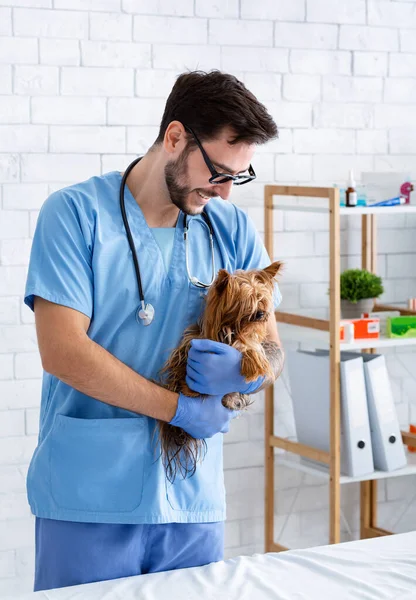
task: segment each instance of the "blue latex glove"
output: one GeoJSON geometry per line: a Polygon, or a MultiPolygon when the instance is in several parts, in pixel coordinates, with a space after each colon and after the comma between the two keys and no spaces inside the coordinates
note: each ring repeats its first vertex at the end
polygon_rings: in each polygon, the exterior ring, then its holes
{"type": "Polygon", "coordinates": [[[190,389],[201,394],[216,395],[224,395],[235,392],[246,394],[253,393],[263,384],[265,377],[261,375],[256,381],[248,383],[241,374],[241,363],[242,355],[240,351],[226,344],[205,339],[193,339],[188,355],[186,382],[190,389]]]}
{"type": "Polygon", "coordinates": [[[229,431],[229,421],[239,415],[239,411],[234,411],[227,408],[222,405],[222,395],[217,395],[203,399],[190,397],[180,394],[179,396],[177,409],[173,419],[168,423],[181,428],[195,438],[199,439],[204,438],[209,438],[218,433],[225,433],[229,431]]]}

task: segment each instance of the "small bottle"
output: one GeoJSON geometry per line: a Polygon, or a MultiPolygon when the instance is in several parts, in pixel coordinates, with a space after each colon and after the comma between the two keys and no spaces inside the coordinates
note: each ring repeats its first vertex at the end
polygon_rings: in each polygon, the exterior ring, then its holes
{"type": "Polygon", "coordinates": [[[354,171],[350,170],[348,185],[346,192],[346,206],[351,207],[356,206],[357,204],[357,193],[355,189],[355,184],[356,186],[353,176],[353,172],[354,171]]]}

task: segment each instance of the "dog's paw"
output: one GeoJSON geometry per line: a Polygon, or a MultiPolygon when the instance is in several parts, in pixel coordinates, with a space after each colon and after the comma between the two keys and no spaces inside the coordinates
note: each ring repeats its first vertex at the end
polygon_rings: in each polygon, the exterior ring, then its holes
{"type": "Polygon", "coordinates": [[[222,402],[225,407],[236,411],[240,411],[245,409],[252,403],[252,399],[247,395],[242,394],[238,393],[232,393],[224,396],[222,402]]]}

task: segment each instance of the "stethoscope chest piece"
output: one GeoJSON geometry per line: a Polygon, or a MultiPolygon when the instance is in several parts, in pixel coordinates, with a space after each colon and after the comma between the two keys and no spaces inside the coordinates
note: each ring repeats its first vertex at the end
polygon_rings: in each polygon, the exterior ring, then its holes
{"type": "Polygon", "coordinates": [[[143,309],[143,305],[137,309],[136,315],[136,319],[138,323],[142,323],[143,325],[147,326],[151,324],[154,318],[155,312],[154,307],[148,302],[143,309]]]}

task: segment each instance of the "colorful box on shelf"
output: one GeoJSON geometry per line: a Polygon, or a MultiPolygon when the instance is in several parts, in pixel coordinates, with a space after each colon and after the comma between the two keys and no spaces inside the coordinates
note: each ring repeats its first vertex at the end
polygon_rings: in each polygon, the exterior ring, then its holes
{"type": "Polygon", "coordinates": [[[416,315],[408,315],[404,316],[389,317],[387,320],[387,336],[391,338],[412,338],[416,337],[416,315]]]}
{"type": "Polygon", "coordinates": [[[380,336],[387,336],[387,321],[389,317],[395,317],[400,316],[400,311],[382,311],[378,312],[363,313],[361,317],[370,318],[378,318],[380,322],[380,336]]]}
{"type": "Polygon", "coordinates": [[[380,318],[357,318],[355,319],[342,319],[340,322],[340,340],[347,342],[354,340],[365,339],[378,339],[380,335],[380,318]]]}

